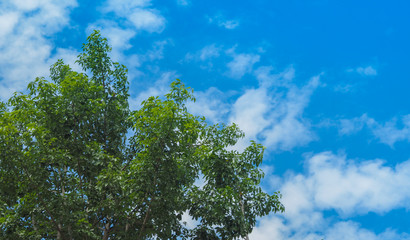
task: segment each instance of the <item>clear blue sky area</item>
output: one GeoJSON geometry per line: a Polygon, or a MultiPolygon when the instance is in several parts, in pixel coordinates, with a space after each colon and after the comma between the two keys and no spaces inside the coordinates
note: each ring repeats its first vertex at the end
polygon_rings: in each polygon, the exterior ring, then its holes
{"type": "Polygon", "coordinates": [[[267,192],[281,191],[286,209],[285,214],[274,214],[261,218],[250,239],[335,239],[391,240],[410,239],[410,147],[410,103],[409,99],[410,77],[410,1],[332,1],[326,0],[298,1],[294,0],[280,1],[256,0],[251,1],[145,0],[2,0],[0,4],[0,99],[5,101],[16,91],[25,91],[27,83],[38,76],[48,76],[48,67],[61,57],[79,71],[74,62],[89,34],[96,28],[108,39],[113,49],[111,58],[128,66],[131,93],[130,104],[133,109],[138,109],[142,100],[150,96],[167,94],[169,83],[177,78],[194,88],[197,102],[187,104],[191,112],[205,116],[210,123],[237,123],[246,134],[246,138],[234,147],[240,150],[253,139],[267,147],[263,168],[266,174],[263,185],[267,192]]]}

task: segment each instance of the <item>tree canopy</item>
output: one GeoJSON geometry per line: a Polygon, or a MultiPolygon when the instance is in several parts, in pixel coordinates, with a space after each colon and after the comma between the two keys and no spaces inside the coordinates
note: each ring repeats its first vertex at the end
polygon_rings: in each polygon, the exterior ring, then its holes
{"type": "Polygon", "coordinates": [[[75,72],[60,59],[50,68],[50,78],[38,78],[28,84],[27,94],[16,93],[6,103],[0,102],[0,238],[7,239],[233,239],[247,236],[255,225],[257,217],[284,210],[279,193],[268,194],[261,189],[260,182],[264,175],[259,167],[262,162],[264,147],[252,141],[242,153],[231,148],[244,135],[236,125],[208,124],[204,117],[194,116],[187,110],[186,101],[195,101],[192,90],[178,80],[171,84],[169,93],[162,97],[151,97],[142,102],[139,110],[130,111],[128,102],[129,90],[126,67],[111,60],[109,53],[111,49],[106,39],[96,31],[88,37],[76,62],[83,68],[83,73],[75,72]],[[186,227],[182,220],[183,214],[188,214],[199,223],[193,228],[186,227]]]}

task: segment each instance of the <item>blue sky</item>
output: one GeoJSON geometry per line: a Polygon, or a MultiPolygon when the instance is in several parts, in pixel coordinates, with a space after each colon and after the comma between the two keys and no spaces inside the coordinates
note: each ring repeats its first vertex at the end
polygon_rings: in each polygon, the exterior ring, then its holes
{"type": "Polygon", "coordinates": [[[410,3],[406,1],[335,1],[323,0],[301,1],[294,0],[280,1],[255,0],[251,1],[145,0],[6,0],[0,2],[0,99],[5,100],[15,91],[24,91],[28,82],[39,76],[47,76],[50,65],[60,58],[79,70],[73,63],[89,33],[94,29],[99,29],[113,47],[112,58],[128,66],[131,85],[131,107],[137,110],[141,101],[149,96],[165,94],[171,81],[178,77],[194,89],[198,102],[189,104],[189,108],[194,114],[205,115],[209,122],[237,123],[246,133],[246,138],[235,146],[240,149],[253,139],[267,146],[264,167],[266,175],[263,184],[266,191],[282,191],[285,214],[273,214],[261,219],[251,235],[251,239],[410,239],[409,221],[410,194],[410,103],[408,99],[410,54],[410,3]]]}

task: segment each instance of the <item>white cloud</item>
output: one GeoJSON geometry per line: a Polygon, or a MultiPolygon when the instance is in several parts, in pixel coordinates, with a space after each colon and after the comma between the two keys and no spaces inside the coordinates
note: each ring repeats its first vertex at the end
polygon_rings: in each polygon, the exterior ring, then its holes
{"type": "Polygon", "coordinates": [[[120,0],[108,0],[102,9],[104,13],[113,12],[118,16],[124,18],[137,30],[141,30],[149,32],[154,32],[161,33],[165,27],[165,18],[160,14],[158,10],[149,7],[152,5],[150,0],[120,0]]]}
{"type": "Polygon", "coordinates": [[[225,17],[219,14],[213,17],[209,17],[208,19],[209,23],[214,23],[218,25],[216,26],[222,27],[226,29],[227,29],[231,30],[236,28],[239,27],[240,22],[237,20],[231,20],[225,19],[225,17]]]}
{"type": "Polygon", "coordinates": [[[201,69],[210,70],[212,70],[214,66],[213,61],[219,57],[220,57],[222,49],[222,47],[215,44],[210,44],[195,52],[191,53],[190,52],[185,55],[184,59],[181,60],[180,63],[187,62],[191,62],[193,61],[198,63],[201,69]]]}
{"type": "Polygon", "coordinates": [[[133,25],[139,30],[145,30],[149,32],[162,32],[165,26],[165,20],[156,10],[148,9],[150,10],[144,9],[135,9],[134,11],[128,18],[133,25]]]}
{"type": "Polygon", "coordinates": [[[106,26],[106,28],[101,28],[101,34],[105,37],[107,37],[109,43],[113,49],[113,50],[118,51],[123,51],[128,49],[131,48],[130,40],[137,34],[133,31],[129,29],[123,29],[116,26],[106,26]]]}
{"type": "Polygon", "coordinates": [[[384,123],[379,123],[374,119],[369,117],[365,114],[361,115],[363,116],[350,119],[341,119],[339,126],[339,133],[343,135],[357,133],[365,127],[367,127],[370,131],[380,142],[388,145],[392,148],[396,142],[402,141],[406,141],[410,142],[410,115],[406,115],[401,118],[401,127],[398,126],[398,122],[396,118],[393,119],[384,123]]]}
{"type": "Polygon", "coordinates": [[[163,59],[163,54],[165,47],[165,46],[169,44],[169,41],[165,40],[160,40],[162,41],[155,41],[152,45],[152,49],[151,49],[146,52],[145,57],[146,59],[151,61],[159,59],[163,59]]]}
{"type": "Polygon", "coordinates": [[[282,232],[287,228],[283,222],[283,220],[277,217],[266,217],[259,221],[259,226],[255,227],[253,231],[250,235],[250,239],[255,240],[273,240],[271,239],[280,240],[285,240],[284,235],[282,232]]]}
{"type": "Polygon", "coordinates": [[[106,1],[104,6],[103,9],[105,12],[113,12],[117,15],[120,16],[125,17],[129,15],[133,12],[134,9],[139,8],[143,8],[151,6],[151,0],[110,0],[106,1]]]}
{"type": "Polygon", "coordinates": [[[289,150],[295,146],[305,145],[307,143],[313,140],[315,136],[310,130],[310,125],[308,121],[302,118],[303,111],[309,102],[310,97],[313,92],[319,85],[319,77],[313,77],[307,85],[300,89],[292,87],[287,94],[286,101],[279,105],[277,111],[276,109],[277,114],[273,116],[275,120],[270,129],[268,129],[262,134],[265,138],[265,144],[274,148],[278,148],[286,150],[289,150]]]}
{"type": "Polygon", "coordinates": [[[289,67],[285,71],[275,74],[271,73],[273,67],[261,67],[253,73],[259,81],[259,87],[246,89],[243,93],[231,92],[223,92],[215,88],[210,88],[205,91],[195,92],[197,102],[188,104],[190,111],[197,115],[204,116],[212,123],[222,122],[229,123],[236,123],[241,130],[245,132],[245,138],[240,140],[233,149],[242,150],[248,145],[250,140],[255,140],[261,143],[267,147],[268,151],[285,150],[289,150],[297,146],[303,146],[316,138],[315,133],[311,129],[310,122],[303,117],[304,110],[308,105],[311,96],[320,83],[319,77],[312,77],[305,86],[297,87],[292,81],[294,75],[294,71],[293,67],[289,67]]]}
{"type": "Polygon", "coordinates": [[[221,22],[217,25],[225,27],[227,29],[234,29],[238,27],[239,25],[239,21],[235,20],[228,20],[221,22]]]}
{"type": "Polygon", "coordinates": [[[259,82],[260,87],[261,86],[267,87],[276,86],[289,87],[291,83],[291,82],[295,76],[295,71],[293,67],[292,66],[282,72],[278,74],[270,74],[273,70],[272,66],[262,66],[255,70],[255,75],[259,82]]]}
{"type": "Polygon", "coordinates": [[[8,98],[16,91],[24,91],[28,82],[33,80],[38,76],[44,76],[48,71],[49,67],[57,58],[61,58],[62,56],[71,58],[76,52],[72,50],[57,49],[56,54],[52,54],[54,47],[53,43],[47,38],[59,31],[69,24],[70,19],[69,16],[71,9],[77,6],[76,0],[54,1],[49,0],[27,1],[17,0],[15,1],[2,1],[0,4],[0,26],[2,30],[0,34],[0,94],[1,98],[8,98]]]}
{"type": "Polygon", "coordinates": [[[315,139],[315,134],[311,131],[309,122],[303,118],[303,112],[309,102],[310,97],[313,92],[319,85],[319,77],[314,77],[304,87],[299,88],[290,82],[293,75],[293,68],[290,68],[279,74],[273,75],[264,70],[262,75],[261,71],[256,72],[260,82],[259,88],[246,90],[244,94],[237,99],[232,108],[230,116],[230,122],[236,123],[245,133],[245,138],[238,145],[239,150],[248,144],[249,140],[253,139],[261,142],[270,150],[289,150],[294,147],[304,145],[315,139]],[[280,84],[280,89],[277,84],[286,82],[286,84],[280,84]]]}
{"type": "Polygon", "coordinates": [[[227,64],[228,71],[227,74],[230,78],[238,79],[242,77],[247,73],[251,72],[255,63],[259,62],[260,58],[260,56],[255,54],[240,54],[232,53],[233,60],[227,64]]]}
{"type": "Polygon", "coordinates": [[[334,91],[342,93],[346,93],[353,92],[355,90],[356,86],[352,84],[340,84],[334,87],[334,91]]]}
{"type": "Polygon", "coordinates": [[[252,239],[307,239],[331,239],[335,240],[354,239],[372,239],[376,240],[389,239],[410,239],[408,234],[400,234],[391,229],[387,229],[378,235],[367,229],[361,228],[360,224],[350,221],[342,220],[348,217],[366,214],[372,212],[379,214],[383,214],[394,209],[404,208],[409,209],[410,190],[410,160],[398,164],[394,167],[385,166],[383,161],[378,159],[358,162],[348,159],[343,155],[336,155],[330,152],[323,152],[306,158],[305,162],[306,170],[304,174],[289,173],[283,178],[280,190],[283,195],[282,201],[286,209],[285,213],[272,215],[262,219],[251,235],[252,239]],[[323,214],[323,210],[335,210],[339,215],[326,218],[323,214]]]}
{"type": "Polygon", "coordinates": [[[396,125],[398,125],[396,119],[391,120],[383,124],[378,124],[376,123],[371,126],[373,134],[383,143],[384,143],[392,147],[396,142],[401,141],[406,141],[410,142],[410,115],[406,115],[401,118],[401,121],[403,126],[401,128],[396,125]]]}
{"type": "Polygon", "coordinates": [[[322,239],[329,240],[349,240],[353,239],[358,240],[409,240],[410,238],[409,234],[405,233],[398,233],[394,230],[388,229],[378,234],[373,232],[368,229],[362,228],[359,223],[351,221],[339,221],[330,225],[321,217],[322,222],[318,222],[313,218],[306,216],[307,224],[309,224],[311,219],[314,224],[323,224],[309,230],[309,228],[294,228],[293,226],[289,226],[287,221],[280,217],[276,217],[264,218],[260,221],[260,225],[256,227],[250,235],[250,239],[257,240],[269,240],[273,239],[278,240],[318,240],[322,239]]]}
{"type": "Polygon", "coordinates": [[[190,1],[186,0],[177,0],[177,4],[181,6],[186,6],[190,5],[190,1]]]}
{"type": "Polygon", "coordinates": [[[18,22],[20,15],[20,13],[16,11],[12,12],[7,12],[0,15],[0,30],[1,28],[0,35],[0,41],[4,41],[4,37],[9,35],[13,30],[15,26],[18,22]]]}
{"type": "Polygon", "coordinates": [[[197,102],[190,102],[186,105],[191,113],[198,116],[204,116],[209,121],[213,123],[218,123],[223,122],[230,109],[230,105],[226,102],[227,98],[227,94],[221,91],[214,87],[212,87],[207,90],[194,93],[197,102]]]}
{"type": "Polygon", "coordinates": [[[261,88],[257,89],[250,89],[246,91],[243,95],[238,98],[233,106],[231,116],[231,122],[235,123],[245,132],[247,139],[256,139],[257,135],[260,133],[272,123],[269,120],[266,115],[268,114],[271,109],[271,106],[275,104],[273,99],[268,95],[267,89],[261,88]]]}
{"type": "Polygon", "coordinates": [[[374,121],[371,119],[365,114],[364,113],[361,117],[357,117],[352,119],[341,119],[340,121],[339,130],[339,134],[344,135],[349,135],[357,132],[363,129],[364,125],[365,127],[367,123],[368,124],[372,125],[374,121]]]}
{"type": "Polygon", "coordinates": [[[199,59],[203,61],[209,59],[217,57],[219,57],[220,53],[220,48],[216,47],[215,44],[213,44],[211,45],[205,46],[204,48],[200,50],[199,59]]]}
{"type": "Polygon", "coordinates": [[[335,224],[332,228],[326,231],[326,239],[333,240],[349,240],[353,239],[358,240],[400,240],[409,239],[409,235],[405,234],[398,234],[394,231],[387,229],[383,232],[379,234],[377,234],[367,229],[361,228],[359,224],[351,221],[345,222],[339,222],[335,224]]]}
{"type": "Polygon", "coordinates": [[[215,44],[210,44],[205,46],[201,49],[195,52],[190,52],[186,54],[184,59],[180,62],[189,62],[193,61],[200,62],[200,67],[203,69],[207,69],[209,70],[213,68],[213,63],[212,61],[220,57],[227,57],[232,59],[226,64],[227,71],[225,73],[225,75],[231,78],[238,79],[242,78],[246,74],[252,73],[254,64],[260,61],[260,55],[252,53],[237,53],[235,52],[237,45],[227,49],[222,46],[219,46],[215,44]]]}
{"type": "MultiPolygon", "coordinates": [[[[396,208],[409,207],[408,200],[410,197],[410,160],[399,164],[394,168],[384,166],[384,161],[378,159],[374,160],[364,161],[357,163],[351,160],[347,160],[345,156],[335,155],[329,152],[324,152],[308,158],[307,163],[308,172],[307,176],[302,177],[307,186],[311,186],[311,197],[317,208],[324,209],[333,209],[344,215],[364,214],[369,212],[384,213],[396,208]]],[[[292,183],[286,187],[292,188],[292,183]]]]}
{"type": "Polygon", "coordinates": [[[206,46],[194,53],[187,53],[184,60],[188,62],[193,60],[196,61],[202,61],[200,62],[208,61],[212,60],[214,58],[218,58],[222,49],[221,47],[217,47],[215,44],[211,44],[206,46]]]}
{"type": "Polygon", "coordinates": [[[357,73],[367,76],[376,76],[377,74],[376,68],[375,70],[372,66],[368,66],[364,68],[362,67],[357,68],[356,71],[357,73]]]}
{"type": "Polygon", "coordinates": [[[347,72],[354,72],[359,74],[363,76],[376,76],[377,74],[377,70],[372,66],[369,66],[365,67],[358,67],[354,69],[348,69],[347,72]]]}

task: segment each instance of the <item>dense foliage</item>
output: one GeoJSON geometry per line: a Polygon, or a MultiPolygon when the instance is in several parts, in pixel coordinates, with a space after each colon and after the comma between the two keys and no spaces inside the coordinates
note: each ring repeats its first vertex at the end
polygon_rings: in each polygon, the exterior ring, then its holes
{"type": "Polygon", "coordinates": [[[190,89],[178,80],[172,83],[170,92],[162,98],[151,97],[143,102],[139,110],[130,112],[128,102],[127,67],[111,61],[109,56],[110,48],[105,38],[96,31],[89,36],[77,61],[85,73],[75,72],[60,59],[51,67],[50,80],[39,78],[29,84],[27,94],[17,93],[6,102],[0,104],[0,239],[150,239],[155,237],[160,239],[232,239],[247,236],[255,225],[256,217],[284,210],[277,193],[270,195],[262,191],[259,185],[264,173],[258,168],[263,159],[263,147],[253,142],[241,153],[230,149],[243,135],[236,125],[208,125],[205,120],[189,113],[185,105],[186,101],[195,100],[190,89]],[[181,221],[183,214],[188,214],[198,221],[197,227],[189,230],[181,221]]]}

